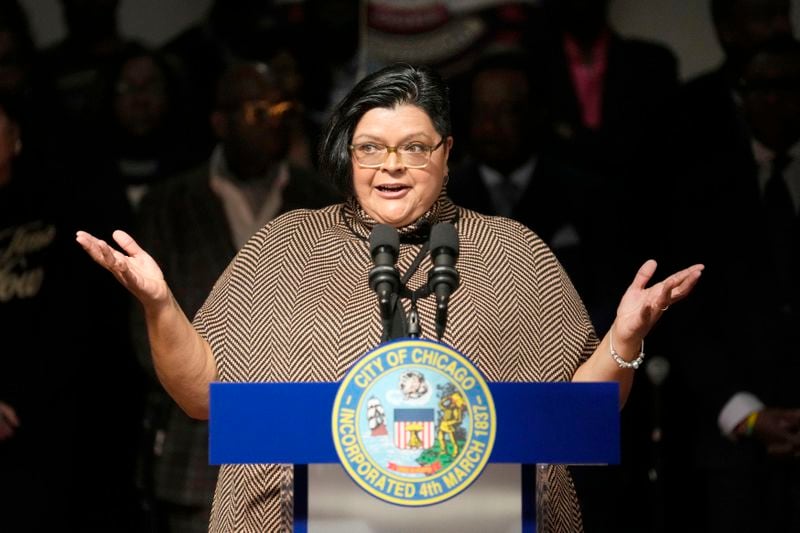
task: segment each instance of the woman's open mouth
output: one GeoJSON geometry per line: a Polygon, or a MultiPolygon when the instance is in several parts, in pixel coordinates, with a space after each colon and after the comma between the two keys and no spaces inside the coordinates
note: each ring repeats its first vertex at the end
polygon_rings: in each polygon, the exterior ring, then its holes
{"type": "Polygon", "coordinates": [[[400,184],[383,184],[375,187],[381,197],[388,198],[395,198],[402,197],[410,188],[409,186],[400,184]]]}

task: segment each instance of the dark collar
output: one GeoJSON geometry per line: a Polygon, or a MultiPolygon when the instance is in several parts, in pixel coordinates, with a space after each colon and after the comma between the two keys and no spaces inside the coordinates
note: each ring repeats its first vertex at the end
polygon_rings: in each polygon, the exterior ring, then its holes
{"type": "MultiPolygon", "coordinates": [[[[401,243],[408,244],[419,244],[425,242],[428,238],[431,226],[437,223],[445,222],[456,223],[458,216],[458,212],[456,207],[447,196],[444,189],[435,203],[422,217],[413,223],[398,229],[401,243]]],[[[355,235],[362,239],[367,240],[373,227],[378,223],[366,213],[355,197],[351,195],[342,207],[342,213],[346,224],[355,235]]]]}

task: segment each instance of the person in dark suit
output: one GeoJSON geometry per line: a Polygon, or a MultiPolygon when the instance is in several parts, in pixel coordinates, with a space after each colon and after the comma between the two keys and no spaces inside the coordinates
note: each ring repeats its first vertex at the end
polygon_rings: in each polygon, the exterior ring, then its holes
{"type": "MultiPolygon", "coordinates": [[[[798,407],[798,402],[785,395],[797,386],[791,382],[798,355],[787,335],[796,330],[797,311],[782,315],[774,296],[787,293],[787,277],[780,281],[768,242],[762,191],[773,155],[779,145],[791,144],[792,134],[782,133],[783,141],[775,141],[775,133],[787,129],[768,117],[780,116],[785,125],[793,120],[785,92],[766,88],[771,82],[742,83],[750,76],[763,77],[768,73],[744,72],[756,49],[781,49],[780,42],[791,42],[790,0],[713,0],[709,3],[716,36],[725,56],[719,66],[689,80],[680,89],[678,109],[680,120],[674,192],[688,185],[697,191],[690,197],[675,195],[670,213],[670,255],[676,265],[687,256],[709,260],[709,281],[682,320],[670,316],[662,325],[672,368],[663,392],[668,476],[666,480],[666,506],[692,507],[699,517],[698,531],[785,531],[793,528],[776,525],[789,516],[788,509],[797,508],[797,466],[780,465],[765,452],[770,447],[747,435],[747,419],[751,420],[750,434],[757,433],[755,419],[748,416],[766,406],[798,407]],[[687,494],[685,478],[696,479],[687,494]],[[731,341],[730,332],[736,331],[737,341],[731,341]]],[[[792,61],[780,60],[781,67],[767,76],[787,77],[792,61]]],[[[668,523],[667,529],[683,526],[679,519],[668,523]]],[[[763,412],[757,416],[764,423],[771,417],[763,412]]]]}
{"type": "MultiPolygon", "coordinates": [[[[137,531],[134,474],[141,397],[140,374],[132,351],[126,321],[129,299],[108,295],[105,280],[80,269],[80,257],[72,251],[70,237],[77,227],[90,226],[102,231],[109,219],[105,208],[90,203],[86,189],[78,191],[73,185],[77,175],[60,160],[48,160],[49,147],[41,148],[42,136],[35,130],[39,116],[32,116],[25,97],[0,94],[0,339],[0,500],[3,506],[0,531],[137,531]],[[98,329],[90,333],[78,324],[89,323],[98,329]],[[82,294],[78,287],[96,286],[97,290],[82,294]]],[[[103,198],[107,206],[119,205],[113,195],[103,198]]]]}
{"type": "MultiPolygon", "coordinates": [[[[294,105],[285,98],[273,73],[264,64],[244,63],[231,66],[219,80],[216,104],[211,121],[218,143],[209,161],[192,171],[170,179],[147,194],[141,204],[138,233],[142,243],[146,243],[171,286],[176,300],[187,316],[194,316],[217,279],[242,245],[254,232],[279,214],[298,208],[319,208],[337,201],[338,195],[315,175],[288,163],[289,138],[287,117],[294,105]]],[[[144,472],[156,503],[158,532],[207,531],[217,468],[208,464],[208,435],[206,422],[194,420],[183,413],[154,380],[148,420],[153,438],[145,451],[147,460],[144,472]]],[[[142,323],[139,331],[141,360],[149,366],[149,352],[142,323]]]]}
{"type": "Polygon", "coordinates": [[[779,532],[800,530],[800,357],[796,337],[800,327],[800,271],[798,257],[800,236],[800,42],[779,40],[757,48],[743,64],[738,88],[740,139],[729,135],[727,149],[710,150],[701,158],[696,156],[684,174],[696,193],[677,202],[673,222],[675,246],[709,265],[707,282],[685,316],[670,327],[675,341],[673,365],[675,380],[674,407],[679,410],[683,455],[676,453],[675,466],[686,474],[672,489],[671,504],[695,507],[700,530],[710,532],[779,532]],[[686,477],[695,480],[687,494],[686,477]]]}
{"type": "MultiPolygon", "coordinates": [[[[670,190],[677,150],[675,108],[678,89],[678,61],[670,48],[652,41],[623,37],[609,21],[610,0],[555,0],[543,2],[550,28],[533,45],[545,51],[545,67],[541,69],[545,82],[549,152],[591,178],[597,201],[590,228],[597,236],[589,257],[604,257],[604,262],[591,262],[599,303],[592,316],[599,331],[607,327],[612,317],[610,298],[625,283],[622,273],[632,271],[641,258],[653,255],[662,256],[668,220],[660,214],[670,210],[664,191],[670,190]],[[602,227],[592,223],[595,219],[603,222],[602,227]]],[[[584,467],[575,470],[576,485],[597,496],[585,499],[586,531],[642,531],[645,523],[656,530],[661,512],[658,484],[650,471],[657,447],[651,439],[652,390],[648,381],[642,379],[632,391],[634,399],[622,418],[622,465],[614,468],[595,469],[584,467]],[[617,502],[612,495],[622,490],[632,493],[626,514],[611,512],[617,502]]],[[[653,353],[664,353],[659,341],[662,331],[655,331],[650,343],[653,353]]]]}
{"type": "Polygon", "coordinates": [[[710,5],[711,16],[717,39],[723,51],[724,57],[720,65],[691,79],[680,88],[679,99],[679,114],[684,120],[679,135],[683,142],[680,152],[690,158],[702,158],[710,152],[725,152],[735,145],[747,148],[750,140],[739,109],[740,98],[739,87],[744,62],[753,49],[769,41],[791,39],[792,33],[790,8],[791,0],[711,0],[710,5]]]}
{"type": "MultiPolygon", "coordinates": [[[[621,221],[606,209],[626,193],[614,181],[602,179],[598,173],[585,171],[557,156],[546,141],[546,118],[544,80],[539,64],[530,54],[509,50],[486,55],[474,66],[471,78],[469,117],[467,156],[451,173],[447,192],[456,203],[483,213],[511,217],[531,228],[549,245],[581,294],[595,326],[601,328],[614,308],[614,295],[607,280],[617,277],[622,266],[617,256],[607,251],[623,250],[621,221]],[[595,257],[605,257],[604,261],[596,262],[595,257]]],[[[642,402],[623,411],[623,447],[631,446],[636,455],[626,453],[623,464],[616,467],[572,468],[579,494],[592,496],[583,498],[585,531],[623,530],[629,523],[632,530],[649,521],[648,481],[642,470],[649,457],[647,442],[634,442],[637,435],[650,429],[645,419],[650,404],[642,402]],[[635,480],[642,490],[635,490],[636,513],[615,514],[608,494],[632,485],[635,480]]]]}
{"type": "MultiPolygon", "coordinates": [[[[559,0],[545,2],[544,9],[550,29],[531,44],[534,50],[541,50],[545,61],[539,70],[544,81],[548,151],[598,182],[603,190],[608,191],[605,217],[614,218],[613,241],[608,241],[605,255],[611,255],[619,268],[611,268],[618,275],[604,278],[611,295],[626,284],[622,272],[632,272],[642,257],[662,254],[658,248],[664,228],[658,219],[646,225],[630,222],[645,219],[650,210],[659,211],[663,206],[653,204],[653,198],[657,203],[668,175],[666,171],[672,154],[673,110],[678,83],[676,58],[672,51],[658,43],[621,37],[610,24],[608,18],[609,0],[559,0]]],[[[607,310],[595,325],[603,330],[612,320],[607,310]]]]}
{"type": "Polygon", "coordinates": [[[600,279],[608,279],[612,272],[598,268],[592,258],[597,256],[599,246],[614,233],[606,225],[609,219],[601,215],[594,206],[602,203],[600,197],[609,192],[603,190],[603,183],[593,175],[584,172],[553,155],[545,144],[546,115],[542,77],[535,70],[538,64],[532,55],[520,49],[505,49],[487,53],[473,66],[469,79],[469,108],[462,114],[468,116],[466,157],[452,170],[448,184],[448,194],[456,203],[485,214],[503,216],[517,220],[535,231],[552,249],[582,295],[591,316],[596,319],[605,315],[605,309],[613,309],[615,298],[612,293],[606,294],[600,279]]]}
{"type": "MultiPolygon", "coordinates": [[[[547,75],[548,85],[547,104],[549,111],[549,124],[554,142],[571,157],[578,157],[590,168],[613,179],[630,178],[631,166],[646,161],[655,151],[658,140],[664,138],[669,124],[669,110],[678,85],[677,61],[671,50],[657,43],[621,37],[610,25],[608,19],[609,0],[561,0],[546,3],[546,12],[554,30],[541,41],[549,61],[547,75]]],[[[638,179],[642,179],[640,169],[636,169],[638,179]]]]}

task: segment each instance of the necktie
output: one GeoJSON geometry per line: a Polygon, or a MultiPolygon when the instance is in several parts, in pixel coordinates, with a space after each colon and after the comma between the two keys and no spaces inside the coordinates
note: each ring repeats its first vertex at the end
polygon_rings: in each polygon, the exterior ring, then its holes
{"type": "Polygon", "coordinates": [[[519,187],[508,178],[505,178],[495,186],[494,196],[496,211],[499,216],[512,217],[514,209],[518,201],[521,192],[519,187]]]}
{"type": "Polygon", "coordinates": [[[779,154],[772,160],[770,176],[766,184],[764,192],[764,201],[768,218],[776,224],[783,224],[792,219],[795,215],[794,206],[785,180],[783,174],[791,159],[784,154],[779,154]]]}
{"type": "Polygon", "coordinates": [[[785,290],[784,297],[794,294],[797,287],[797,256],[798,224],[794,206],[783,173],[791,160],[784,154],[780,154],[773,159],[770,177],[766,184],[763,198],[768,232],[778,275],[785,290]]]}

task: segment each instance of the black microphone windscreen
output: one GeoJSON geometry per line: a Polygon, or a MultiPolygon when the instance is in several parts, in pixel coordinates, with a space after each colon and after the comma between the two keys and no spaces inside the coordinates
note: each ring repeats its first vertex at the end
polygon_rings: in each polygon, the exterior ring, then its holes
{"type": "Polygon", "coordinates": [[[396,255],[399,249],[399,236],[396,228],[387,224],[378,224],[374,226],[372,231],[369,237],[370,251],[373,257],[379,247],[390,247],[396,255]]]}
{"type": "Polygon", "coordinates": [[[453,255],[457,256],[459,251],[459,241],[457,232],[452,223],[438,223],[432,227],[430,235],[430,250],[433,252],[440,248],[447,248],[451,250],[453,255]]]}

